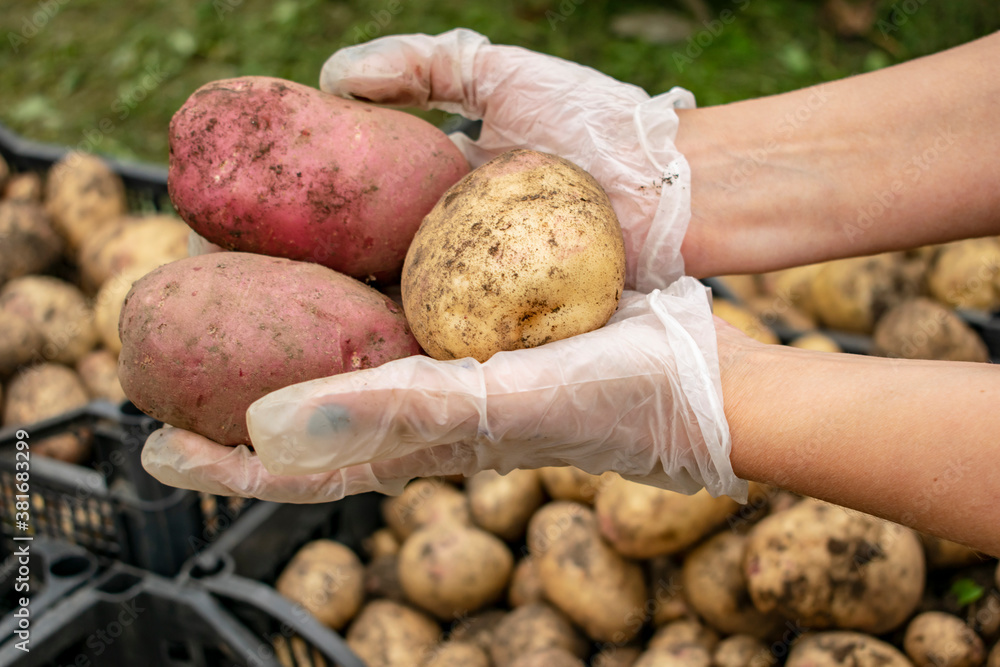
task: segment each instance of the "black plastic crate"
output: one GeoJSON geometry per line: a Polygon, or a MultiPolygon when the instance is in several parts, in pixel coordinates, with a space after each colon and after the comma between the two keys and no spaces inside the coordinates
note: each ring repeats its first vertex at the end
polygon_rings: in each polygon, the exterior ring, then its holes
{"type": "Polygon", "coordinates": [[[13,553],[0,566],[0,638],[17,637],[20,631],[20,639],[26,638],[31,623],[53,605],[96,576],[99,567],[96,557],[81,547],[61,541],[41,537],[17,542],[13,553]],[[26,608],[22,603],[23,599],[30,601],[26,608]]]}
{"type": "Polygon", "coordinates": [[[0,431],[0,536],[0,550],[9,552],[16,543],[12,538],[26,534],[58,538],[83,547],[106,561],[118,560],[163,575],[177,574],[184,562],[225,531],[252,501],[222,497],[166,486],[148,474],[141,466],[141,449],[148,435],[162,424],[136,410],[129,402],[117,407],[105,401],[94,401],[87,406],[32,425],[6,428],[0,431]],[[30,443],[52,435],[82,430],[89,432],[93,440],[93,455],[88,465],[74,465],[38,456],[30,458],[29,491],[30,515],[27,533],[17,525],[15,510],[17,459],[16,444],[26,432],[30,443]]]}
{"type": "MultiPolygon", "coordinates": [[[[128,162],[101,155],[100,158],[116,173],[121,177],[125,186],[129,209],[133,211],[173,211],[167,191],[167,167],[128,162]]],[[[70,152],[68,147],[34,141],[21,137],[0,123],[0,154],[9,165],[14,172],[35,172],[43,175],[54,164],[70,152]]]]}
{"type": "MultiPolygon", "coordinates": [[[[90,583],[72,593],[31,622],[28,653],[16,648],[17,638],[6,639],[0,650],[0,663],[6,667],[62,667],[66,665],[173,667],[282,667],[272,647],[273,637],[261,637],[220,604],[216,598],[197,582],[169,579],[117,562],[90,583]]],[[[293,610],[291,617],[276,623],[276,636],[284,637],[307,631],[293,610]]],[[[345,667],[357,667],[360,663],[344,662],[345,667]]],[[[327,666],[338,664],[330,659],[327,666]]]]}
{"type": "Polygon", "coordinates": [[[321,624],[307,611],[283,597],[273,588],[277,577],[299,549],[311,540],[324,538],[333,539],[360,553],[362,540],[381,522],[378,508],[382,495],[365,494],[332,503],[309,505],[292,505],[260,502],[246,512],[233,527],[186,564],[178,578],[179,582],[198,586],[212,595],[224,609],[238,619],[267,645],[286,651],[284,660],[295,667],[319,667],[333,665],[344,667],[364,667],[338,634],[321,624]],[[294,643],[299,651],[289,650],[294,643]]]}

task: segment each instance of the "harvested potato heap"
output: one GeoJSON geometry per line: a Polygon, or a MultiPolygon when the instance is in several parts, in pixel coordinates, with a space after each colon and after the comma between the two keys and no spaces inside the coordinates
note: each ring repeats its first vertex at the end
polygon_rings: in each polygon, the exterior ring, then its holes
{"type": "MultiPolygon", "coordinates": [[[[125,397],[117,376],[117,356],[120,346],[117,329],[118,313],[131,281],[154,268],[185,256],[188,227],[175,216],[128,216],[123,181],[100,160],[84,154],[69,154],[44,176],[29,172],[0,177],[0,353],[0,379],[3,383],[2,426],[29,424],[77,408],[96,398],[120,403],[125,397]]],[[[81,430],[33,443],[32,453],[76,463],[89,455],[91,433],[81,430]]]]}
{"type": "Polygon", "coordinates": [[[566,467],[500,474],[485,472],[455,483],[438,478],[414,480],[401,495],[382,502],[383,526],[363,543],[364,565],[346,548],[323,540],[305,546],[277,581],[279,590],[312,611],[326,626],[344,631],[349,645],[369,667],[504,667],[582,665],[602,667],[832,667],[980,667],[1000,635],[1000,574],[996,562],[957,544],[925,536],[871,516],[756,484],[746,505],[700,493],[689,497],[627,481],[613,474],[596,477],[566,467]],[[959,600],[954,592],[975,582],[978,600],[959,600]],[[318,557],[321,548],[332,552],[325,560],[318,557]]]}
{"type": "Polygon", "coordinates": [[[738,303],[716,298],[715,313],[757,340],[775,344],[774,327],[795,333],[788,342],[794,347],[831,352],[839,351],[839,344],[821,330],[826,329],[872,337],[869,353],[887,357],[987,362],[989,354],[979,335],[953,311],[960,309],[1000,312],[1000,238],[979,238],[903,252],[833,261],[758,275],[727,276],[720,279],[738,303]]]}

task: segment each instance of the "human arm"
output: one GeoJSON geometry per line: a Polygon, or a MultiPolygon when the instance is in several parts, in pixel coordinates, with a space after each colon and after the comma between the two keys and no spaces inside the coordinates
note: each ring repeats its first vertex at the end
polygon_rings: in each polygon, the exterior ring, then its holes
{"type": "Polygon", "coordinates": [[[891,359],[809,351],[757,343],[717,321],[725,410],[732,437],[731,461],[736,474],[745,479],[763,482],[886,518],[925,532],[967,544],[992,555],[1000,555],[1000,505],[996,501],[1000,487],[1000,369],[991,364],[891,359]]]}
{"type": "Polygon", "coordinates": [[[766,271],[822,261],[1000,233],[1000,113],[1000,84],[995,67],[1000,58],[1000,37],[998,33],[952,49],[881,70],[783,94],[712,107],[678,110],[679,126],[675,144],[688,161],[692,173],[691,218],[682,250],[688,274],[700,277],[766,271]]]}

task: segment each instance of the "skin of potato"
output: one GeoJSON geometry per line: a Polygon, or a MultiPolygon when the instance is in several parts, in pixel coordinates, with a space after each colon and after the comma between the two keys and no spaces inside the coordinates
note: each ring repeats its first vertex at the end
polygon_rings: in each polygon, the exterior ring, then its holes
{"type": "Polygon", "coordinates": [[[421,528],[445,521],[457,522],[463,525],[470,525],[472,521],[467,496],[452,485],[438,478],[423,478],[415,480],[406,486],[402,494],[386,499],[382,506],[382,514],[387,525],[401,542],[407,539],[412,533],[421,528]]]}
{"type": "Polygon", "coordinates": [[[986,667],[1000,667],[1000,642],[997,642],[993,647],[990,652],[987,658],[986,667]]]}
{"type": "Polygon", "coordinates": [[[874,332],[872,354],[882,356],[897,358],[987,362],[989,358],[986,346],[982,339],[950,309],[926,298],[914,298],[901,303],[887,312],[879,321],[874,332]]]}
{"type": "MultiPolygon", "coordinates": [[[[24,368],[12,377],[7,387],[3,413],[3,426],[26,425],[81,407],[89,401],[89,396],[78,374],[66,366],[55,363],[44,363],[24,368]]],[[[90,455],[92,434],[88,429],[58,434],[33,443],[31,453],[73,463],[80,463],[90,455]]]]}
{"type": "Polygon", "coordinates": [[[136,281],[162,264],[156,263],[152,265],[140,265],[130,267],[119,273],[112,276],[104,282],[95,296],[93,305],[95,326],[101,343],[106,348],[116,355],[120,355],[122,344],[119,332],[119,324],[122,307],[126,297],[136,281]]]}
{"type": "Polygon", "coordinates": [[[827,336],[818,332],[814,332],[799,337],[792,341],[789,345],[796,348],[816,351],[831,352],[842,352],[841,348],[834,340],[827,336]]]}
{"type": "Polygon", "coordinates": [[[508,601],[511,607],[515,608],[544,600],[544,589],[539,574],[536,560],[529,555],[519,560],[515,566],[508,591],[508,601]]]}
{"type": "Polygon", "coordinates": [[[773,296],[757,296],[747,301],[747,307],[765,327],[771,328],[777,323],[798,331],[809,331],[816,328],[816,322],[810,316],[784,300],[773,296]]]}
{"type": "Polygon", "coordinates": [[[520,657],[552,648],[562,649],[577,657],[584,657],[588,648],[584,639],[579,635],[565,615],[544,602],[536,602],[518,608],[503,617],[495,628],[489,650],[494,667],[509,667],[520,657]]]}
{"type": "Polygon", "coordinates": [[[658,627],[685,617],[692,617],[694,613],[683,594],[683,582],[680,563],[673,556],[660,556],[649,559],[645,562],[650,600],[654,601],[652,608],[652,624],[658,627]]]}
{"type": "Polygon", "coordinates": [[[702,646],[694,645],[677,645],[668,647],[657,647],[649,648],[643,653],[639,657],[632,667],[709,667],[711,663],[711,656],[702,646]]]}
{"type": "Polygon", "coordinates": [[[897,627],[911,615],[921,599],[925,578],[925,565],[922,547],[913,531],[892,523],[816,500],[807,499],[787,510],[766,517],[749,532],[744,565],[749,593],[755,606],[765,613],[776,612],[807,627],[856,629],[879,634],[897,627]]]}
{"type": "Polygon", "coordinates": [[[315,262],[357,278],[389,279],[398,276],[408,247],[421,221],[447,189],[469,171],[467,161],[442,131],[416,116],[334,96],[297,83],[268,77],[245,77],[212,82],[196,90],[174,116],[169,128],[170,156],[168,183],[170,196],[182,218],[203,237],[225,248],[315,262]]]}
{"type": "Polygon", "coordinates": [[[52,167],[47,174],[45,206],[56,228],[66,242],[66,250],[73,256],[85,240],[97,233],[103,227],[111,224],[126,212],[127,205],[123,182],[101,159],[82,153],[71,153],[52,167]]]}
{"type": "Polygon", "coordinates": [[[913,618],[907,627],[903,642],[904,651],[917,667],[979,667],[987,657],[983,640],[957,616],[939,611],[929,611],[920,614],[913,618]]]}
{"type": "Polygon", "coordinates": [[[722,299],[714,299],[712,304],[713,314],[737,328],[750,337],[760,342],[768,344],[776,344],[780,342],[776,335],[751,311],[722,299]]]}
{"type": "Polygon", "coordinates": [[[521,656],[510,665],[510,667],[585,667],[583,662],[564,649],[556,648],[552,648],[521,656]]]}
{"type": "Polygon", "coordinates": [[[94,313],[82,292],[72,284],[51,276],[28,275],[9,281],[0,291],[0,312],[16,313],[29,321],[44,337],[41,355],[46,360],[72,365],[97,344],[97,333],[94,324],[94,313]]]}
{"type": "Polygon", "coordinates": [[[927,278],[928,290],[935,299],[956,308],[969,308],[991,311],[1000,306],[1000,242],[994,237],[960,241],[942,246],[937,254],[927,278]]]}
{"type": "Polygon", "coordinates": [[[43,189],[41,178],[37,173],[31,172],[25,172],[13,175],[8,179],[6,184],[3,189],[3,196],[5,200],[36,203],[40,203],[42,199],[43,189]]]}
{"type": "Polygon", "coordinates": [[[507,613],[500,609],[490,608],[483,611],[465,615],[455,621],[451,626],[449,632],[449,640],[454,641],[471,641],[489,653],[493,642],[496,630],[502,620],[506,617],[507,613]]]}
{"type": "Polygon", "coordinates": [[[645,558],[676,553],[696,543],[738,509],[738,504],[727,496],[713,498],[704,490],[689,496],[640,484],[617,477],[603,485],[595,501],[595,507],[602,534],[620,553],[629,558],[645,558]]]}
{"type": "Polygon", "coordinates": [[[355,553],[346,546],[331,540],[321,539],[307,543],[298,551],[279,576],[275,584],[276,590],[287,598],[301,605],[326,626],[336,630],[343,628],[357,613],[364,599],[364,568],[355,553]]]}
{"type": "Polygon", "coordinates": [[[473,612],[496,600],[506,588],[513,566],[513,557],[507,545],[490,533],[480,529],[455,523],[438,523],[414,532],[404,543],[399,554],[399,580],[409,600],[443,620],[454,619],[465,613],[473,612]]]}
{"type": "Polygon", "coordinates": [[[590,331],[604,325],[614,312],[624,287],[625,261],[623,234],[606,194],[590,175],[566,160],[536,151],[516,150],[504,154],[477,169],[450,188],[423,221],[407,253],[401,283],[404,309],[416,337],[428,354],[438,360],[470,357],[483,362],[499,351],[528,348],[590,331]]]}
{"type": "Polygon", "coordinates": [[[34,273],[42,273],[61,255],[63,244],[62,240],[52,227],[49,219],[43,208],[35,203],[9,200],[0,202],[0,285],[14,278],[34,273]]]}
{"type": "Polygon", "coordinates": [[[641,650],[633,646],[621,646],[611,645],[603,649],[592,657],[591,662],[591,667],[632,667],[641,654],[641,650]]]}
{"type": "Polygon", "coordinates": [[[945,539],[921,533],[919,536],[924,548],[927,564],[929,570],[961,567],[978,564],[988,560],[986,556],[964,545],[945,539]]]}
{"type": "Polygon", "coordinates": [[[776,657],[761,640],[749,635],[741,634],[735,634],[720,640],[712,654],[712,662],[715,667],[768,667],[776,662],[776,657]]]}
{"type": "Polygon", "coordinates": [[[489,657],[483,649],[474,643],[449,641],[436,647],[431,658],[422,667],[491,667],[489,657]]]}
{"type": "Polygon", "coordinates": [[[141,266],[153,268],[188,256],[187,242],[191,229],[177,217],[165,215],[152,215],[143,217],[125,217],[106,227],[82,244],[78,257],[82,281],[87,289],[95,291],[111,277],[133,267],[141,266]]]}
{"type": "Polygon", "coordinates": [[[349,628],[346,637],[347,645],[369,667],[412,667],[419,664],[431,654],[441,637],[441,632],[437,623],[426,615],[405,605],[387,600],[373,600],[363,608],[349,628]]]}
{"type": "Polygon", "coordinates": [[[366,553],[372,560],[384,555],[394,555],[398,553],[400,546],[400,542],[390,528],[385,527],[375,531],[364,540],[363,545],[366,553]]]}
{"type": "Polygon", "coordinates": [[[365,596],[370,599],[385,598],[399,602],[406,602],[406,595],[399,580],[399,561],[398,554],[384,554],[374,558],[365,566],[364,581],[365,596]]]}
{"type": "Polygon", "coordinates": [[[14,372],[18,367],[26,365],[33,361],[42,359],[41,352],[45,342],[42,332],[26,317],[17,313],[0,310],[0,377],[5,377],[14,372]]]}
{"type": "MultiPolygon", "coordinates": [[[[636,636],[646,620],[646,589],[642,571],[637,563],[625,559],[602,539],[596,516],[590,508],[578,504],[578,512],[562,515],[570,520],[562,525],[555,524],[554,537],[541,552],[531,551],[538,560],[539,573],[547,599],[567,615],[595,641],[627,642],[636,636]]],[[[534,531],[529,525],[529,535],[534,531]]]]}
{"type": "Polygon", "coordinates": [[[785,663],[786,667],[912,667],[911,663],[901,652],[891,645],[867,634],[847,631],[829,631],[803,637],[794,643],[785,663]]]}
{"type": "Polygon", "coordinates": [[[125,395],[118,378],[118,367],[117,356],[105,349],[99,349],[88,353],[77,362],[76,369],[91,398],[96,399],[104,399],[116,404],[125,401],[125,395]]]}
{"type": "Polygon", "coordinates": [[[825,263],[822,269],[817,273],[810,291],[813,305],[822,323],[833,329],[867,334],[871,333],[876,323],[883,313],[908,295],[901,293],[902,285],[899,259],[896,255],[885,254],[877,256],[843,259],[825,263]]]}
{"type": "Polygon", "coordinates": [[[800,310],[805,314],[813,319],[817,319],[817,315],[812,296],[812,287],[817,275],[823,268],[823,262],[799,267],[794,267],[765,274],[762,279],[765,294],[776,297],[785,303],[800,310]]]}
{"type": "Polygon", "coordinates": [[[376,366],[394,359],[420,353],[399,307],[373,289],[319,265],[244,253],[218,253],[183,259],[158,268],[136,282],[123,303],[119,327],[123,347],[119,359],[119,374],[125,394],[140,410],[167,423],[190,430],[226,445],[249,443],[245,413],[252,402],[277,389],[308,380],[376,366]]]}
{"type": "Polygon", "coordinates": [[[719,641],[719,636],[713,629],[696,620],[688,618],[675,621],[661,627],[654,633],[647,644],[648,648],[665,648],[695,646],[702,648],[707,653],[711,655],[719,641]]]}
{"type": "Polygon", "coordinates": [[[544,489],[552,499],[571,501],[592,505],[599,489],[604,481],[612,475],[593,475],[573,466],[564,466],[560,467],[545,467],[538,470],[544,489]]]}
{"type": "Polygon", "coordinates": [[[782,620],[777,614],[764,614],[754,606],[747,592],[747,584],[742,569],[742,563],[745,555],[746,537],[732,532],[724,531],[704,541],[688,553],[684,560],[682,576],[684,594],[692,608],[713,628],[724,634],[744,633],[762,639],[769,637],[782,626],[782,620]]]}
{"type": "Polygon", "coordinates": [[[503,476],[492,470],[483,471],[470,478],[466,485],[466,491],[473,520],[482,528],[508,541],[518,539],[523,536],[530,517],[542,504],[544,497],[539,476],[537,470],[524,470],[516,469],[503,476]]]}

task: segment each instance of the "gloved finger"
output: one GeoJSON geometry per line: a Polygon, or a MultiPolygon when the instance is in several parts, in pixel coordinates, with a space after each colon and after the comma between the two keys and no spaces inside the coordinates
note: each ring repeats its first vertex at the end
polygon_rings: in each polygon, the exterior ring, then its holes
{"type": "Polygon", "coordinates": [[[320,77],[320,89],[347,98],[364,100],[385,105],[443,109],[452,113],[462,113],[473,119],[479,119],[471,93],[466,87],[474,78],[472,70],[477,51],[490,42],[487,38],[470,30],[456,29],[435,37],[421,34],[385,37],[337,51],[324,64],[320,77]]]}
{"type": "Polygon", "coordinates": [[[150,434],[142,453],[142,464],[148,472],[166,485],[212,493],[216,495],[253,497],[276,502],[311,503],[336,500],[349,495],[373,491],[395,495],[401,492],[407,482],[416,477],[452,474],[472,474],[476,471],[474,454],[470,449],[452,446],[427,449],[411,457],[300,476],[276,474],[265,469],[257,455],[245,446],[230,447],[220,445],[197,434],[181,429],[167,427],[150,434]]]}

